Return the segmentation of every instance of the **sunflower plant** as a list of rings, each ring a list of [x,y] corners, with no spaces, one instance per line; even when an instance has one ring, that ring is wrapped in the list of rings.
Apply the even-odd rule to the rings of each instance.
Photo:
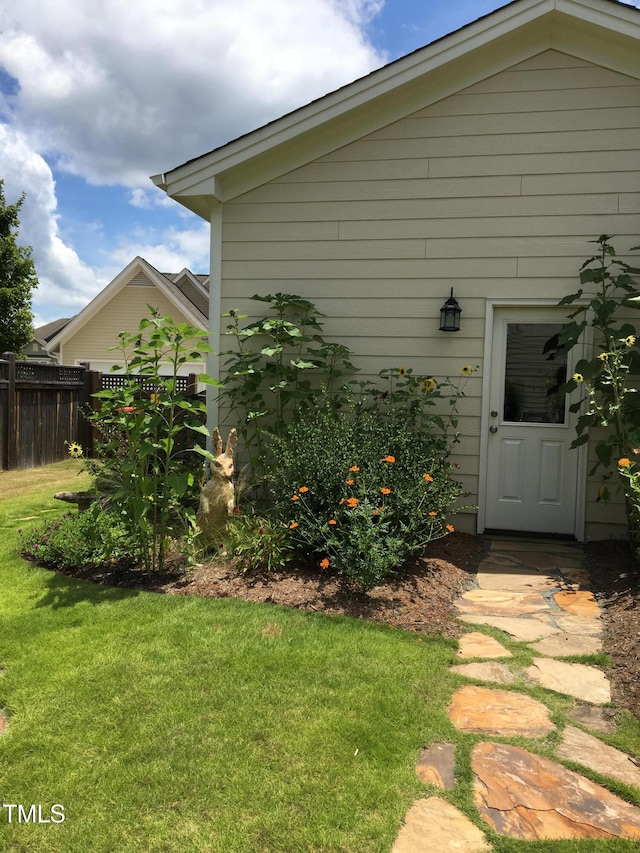
[[[596,351],[592,357],[578,360],[575,371],[563,388],[566,393],[581,391],[580,399],[571,404],[570,410],[578,414],[576,434],[571,446],[575,448],[587,443],[594,428],[603,428],[607,431],[594,445],[596,461],[589,473],[593,475],[599,468],[603,469],[605,481],[621,468],[614,464],[616,460],[629,458],[640,445],[640,397],[637,386],[640,373],[639,333],[636,324],[619,315],[628,314],[640,308],[640,287],[635,277],[640,273],[640,268],[634,267],[619,259],[608,235],[601,235],[595,242],[598,247],[597,252],[583,263],[580,273],[581,286],[578,291],[563,298],[558,305],[579,304],[569,316],[569,321],[558,335],[547,342],[546,351],[551,353],[568,352],[583,341],[585,333],[591,328],[594,332]],[[638,514],[629,503],[629,493],[626,487],[627,497],[627,513],[630,531],[636,530]],[[611,491],[603,484],[599,492],[600,499],[607,501]],[[628,484],[628,478],[623,478],[623,485]]]
[[[195,512],[199,491],[203,459],[212,460],[212,454],[204,446],[209,435],[205,422],[205,403],[177,390],[177,375],[187,362],[202,361],[211,348],[205,342],[206,332],[190,325],[177,323],[150,307],[151,316],[140,321],[137,333],[120,333],[116,348],[121,361],[111,369],[126,374],[128,378],[122,387],[104,390],[94,395],[100,401],[100,408],[89,416],[100,436],[96,461],[88,462],[87,467],[94,479],[96,493],[106,499],[109,511],[116,514],[126,528],[134,545],[136,555],[148,572],[162,571],[170,542],[196,536]],[[144,387],[151,391],[141,390],[140,376],[144,377]],[[210,381],[203,374],[199,381]]]

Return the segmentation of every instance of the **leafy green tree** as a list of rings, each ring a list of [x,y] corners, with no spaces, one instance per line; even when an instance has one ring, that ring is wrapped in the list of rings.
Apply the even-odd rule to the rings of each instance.
[[[19,211],[24,199],[24,193],[15,204],[7,204],[4,194],[4,181],[0,178],[0,353],[7,351],[17,352],[31,339],[33,319],[32,308],[32,291],[39,285],[30,247],[19,246],[16,239],[19,226]]]

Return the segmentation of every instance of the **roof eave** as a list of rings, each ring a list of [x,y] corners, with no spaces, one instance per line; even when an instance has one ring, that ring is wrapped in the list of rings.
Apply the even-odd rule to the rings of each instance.
[[[618,50],[620,69],[629,74],[629,62],[638,67],[638,40],[640,36],[640,15],[636,9],[608,0],[517,0],[487,16],[356,81],[219,148],[153,178],[155,184],[178,202],[208,221],[219,202],[229,200],[308,161],[396,120],[409,110],[425,105],[425,79],[429,78],[429,100],[435,101],[501,69],[506,63],[521,60],[547,47],[561,48],[565,42],[574,42],[595,28],[622,43],[628,39],[627,50]],[[421,105],[411,103],[418,93],[422,99]]]

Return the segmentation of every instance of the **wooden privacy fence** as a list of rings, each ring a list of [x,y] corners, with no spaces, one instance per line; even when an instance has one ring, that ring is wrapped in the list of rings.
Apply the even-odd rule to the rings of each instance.
[[[82,412],[91,402],[91,394],[99,389],[99,374],[82,367],[35,363],[27,361],[17,361],[13,353],[4,353],[0,361],[0,467],[5,470],[35,467],[68,458],[68,448],[65,442],[78,442],[90,454],[93,442],[92,428]]]
[[[0,468],[5,470],[36,467],[69,458],[67,442],[76,442],[81,445],[86,456],[93,456],[95,431],[83,414],[99,404],[91,395],[102,389],[121,387],[133,378],[139,386],[141,395],[153,394],[155,387],[149,377],[99,373],[82,366],[69,366],[18,361],[13,353],[4,353],[0,361]],[[176,377],[176,391],[190,396],[197,395],[197,375]]]

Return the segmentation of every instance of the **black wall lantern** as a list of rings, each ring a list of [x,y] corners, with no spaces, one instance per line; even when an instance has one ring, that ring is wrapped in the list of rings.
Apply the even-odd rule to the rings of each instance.
[[[448,332],[455,332],[460,330],[460,321],[461,309],[457,301],[453,296],[453,288],[451,288],[451,294],[442,307],[440,313],[440,326],[438,330]]]

